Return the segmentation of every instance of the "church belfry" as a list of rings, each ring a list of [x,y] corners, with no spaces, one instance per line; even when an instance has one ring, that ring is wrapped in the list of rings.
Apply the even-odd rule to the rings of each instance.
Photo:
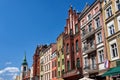
[[[28,70],[28,65],[26,57],[26,53],[25,53],[23,61],[21,65],[21,79],[19,80],[23,80],[23,79],[26,74]]]

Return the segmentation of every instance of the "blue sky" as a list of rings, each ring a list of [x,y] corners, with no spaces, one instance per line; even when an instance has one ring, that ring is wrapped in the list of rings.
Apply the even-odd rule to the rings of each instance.
[[[53,1],[49,0],[0,0],[0,76],[0,80],[2,80],[1,77],[4,80],[11,80],[11,76],[7,75],[4,74],[10,72],[11,73],[9,69],[11,68],[18,73],[24,56],[24,53],[26,50],[27,60],[30,67],[32,64],[32,57],[34,53],[36,46],[40,44],[48,44],[52,42],[55,42],[57,37],[64,29],[65,24],[68,12],[68,10],[71,4],[72,4],[73,8],[77,10],[77,11],[81,11],[84,7],[87,1],[89,4],[93,3],[94,0],[52,0]],[[7,71],[3,73],[1,72],[5,70]],[[15,71],[14,74],[15,75],[16,75]]]

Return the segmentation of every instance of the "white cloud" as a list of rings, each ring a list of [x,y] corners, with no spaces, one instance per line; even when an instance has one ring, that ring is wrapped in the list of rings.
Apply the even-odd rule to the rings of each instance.
[[[19,69],[16,67],[7,67],[2,70],[0,70],[0,74],[2,74],[6,72],[14,73],[15,72],[19,72]]]
[[[16,67],[7,67],[1,70],[0,71],[0,80],[6,80],[4,79],[10,80],[14,80],[18,74],[19,73],[19,69]]]
[[[14,80],[15,80],[15,79],[17,75],[17,73],[15,73],[12,78]]]
[[[6,62],[5,65],[9,65],[13,63],[11,62]]]

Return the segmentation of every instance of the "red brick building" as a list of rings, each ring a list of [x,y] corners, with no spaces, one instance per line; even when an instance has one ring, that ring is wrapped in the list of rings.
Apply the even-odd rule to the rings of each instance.
[[[51,55],[52,67],[52,80],[57,80],[57,58],[56,49],[56,45],[54,45],[54,49]]]
[[[47,45],[40,45],[39,47],[38,45],[35,51],[35,53],[33,57],[33,80],[39,80],[40,76],[40,53],[43,49],[47,48]]]
[[[71,8],[73,7],[70,7],[68,14],[68,19],[66,20],[66,24],[64,34],[65,32],[64,41],[64,48],[65,64],[65,73],[63,75],[63,79],[68,80],[77,80],[82,77],[82,69],[81,71],[82,67],[82,61],[81,56],[82,58],[81,51],[81,40],[80,35],[80,31],[79,27],[80,29],[78,22],[78,13],[76,13],[76,11]]]

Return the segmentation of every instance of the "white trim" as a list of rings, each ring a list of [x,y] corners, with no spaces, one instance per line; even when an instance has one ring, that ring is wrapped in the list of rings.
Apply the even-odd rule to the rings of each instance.
[[[110,51],[111,61],[118,59],[119,59],[119,53],[117,43],[116,39],[113,40],[109,42],[109,47]],[[111,45],[113,44],[116,43],[118,56],[113,58],[112,56],[112,52]]]
[[[120,16],[117,17],[118,28],[120,31]]]
[[[98,63],[102,63],[100,61],[99,51],[103,50],[103,52],[104,56],[103,57],[105,56],[104,49],[104,47],[101,48],[97,50],[98,58]]]
[[[113,20],[107,24],[107,26],[108,36],[110,36],[111,35],[109,31],[109,27],[112,25],[114,25],[114,20]],[[115,26],[114,29],[115,31]]]

